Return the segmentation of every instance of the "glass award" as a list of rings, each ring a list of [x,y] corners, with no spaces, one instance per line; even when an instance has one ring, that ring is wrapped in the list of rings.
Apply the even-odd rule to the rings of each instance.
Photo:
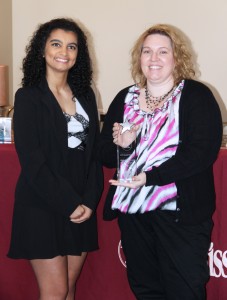
[[[133,176],[137,175],[137,154],[136,150],[137,144],[137,137],[128,147],[124,148],[117,146],[117,180],[123,182],[131,182]],[[123,128],[121,134],[126,131],[131,129],[131,127],[135,124],[130,124],[128,122],[124,123],[120,123]]]

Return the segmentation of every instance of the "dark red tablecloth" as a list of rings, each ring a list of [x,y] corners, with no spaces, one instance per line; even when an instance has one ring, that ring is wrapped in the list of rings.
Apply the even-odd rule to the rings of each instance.
[[[102,221],[102,212],[105,196],[109,185],[108,181],[112,176],[114,170],[109,170],[104,167],[105,179],[105,189],[97,211],[98,217],[99,242],[100,248],[98,251],[89,254],[84,266],[83,271],[78,282],[76,296],[76,300],[135,300],[129,288],[127,281],[124,263],[124,257],[120,244],[120,235],[116,220],[109,222]],[[14,145],[1,145],[0,146],[0,300],[38,300],[38,290],[33,273],[28,262],[24,260],[11,260],[6,257],[9,244],[13,209],[14,189],[20,168],[14,147]],[[209,261],[211,273],[211,278],[207,286],[208,296],[208,300],[227,300],[227,237],[225,230],[227,223],[227,150],[221,150],[218,158],[214,166],[215,182],[217,198],[217,207],[214,217],[215,226],[213,231],[211,248],[209,254]]]
[[[210,273],[211,277],[209,282],[207,286],[207,300],[227,300],[227,149],[222,149],[219,154],[218,158],[214,165],[214,173],[216,196],[216,208],[215,212],[213,216],[214,224],[214,228],[212,234],[212,242],[210,248],[209,255],[209,259]]]

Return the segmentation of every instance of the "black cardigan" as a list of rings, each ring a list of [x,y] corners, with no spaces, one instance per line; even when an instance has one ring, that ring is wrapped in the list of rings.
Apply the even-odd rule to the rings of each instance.
[[[80,196],[74,189],[68,180],[67,153],[68,153],[67,126],[64,116],[58,103],[49,88],[45,78],[43,78],[39,85],[35,86],[22,88],[17,91],[15,98],[14,127],[15,137],[15,144],[21,166],[21,173],[17,183],[15,195],[15,203],[21,205],[42,207],[42,209],[54,211],[58,215],[69,217],[79,204],[84,204],[95,211],[102,192],[103,181],[101,164],[97,161],[95,153],[96,148],[99,137],[99,124],[95,97],[92,89],[88,90],[87,94],[80,96],[80,102],[87,113],[89,117],[89,132],[87,144],[85,152],[86,162],[86,187],[84,195]]]
[[[219,107],[211,91],[203,84],[197,81],[191,80],[185,80],[179,106],[179,145],[175,155],[158,167],[154,167],[151,171],[146,172],[147,178],[146,185],[164,185],[175,182],[178,191],[176,217],[175,221],[187,224],[196,224],[211,217],[215,207],[215,195],[213,175],[213,164],[216,159],[220,148],[222,136],[222,121]],[[101,142],[99,148],[99,152],[100,158],[105,166],[111,168],[116,168],[116,146],[113,144],[112,133],[113,122],[123,122],[124,100],[129,87],[127,87],[119,92],[111,104],[107,113],[101,135]],[[117,216],[117,211],[111,210],[111,203],[116,187],[111,185],[108,193],[104,210],[104,219],[110,220]]]

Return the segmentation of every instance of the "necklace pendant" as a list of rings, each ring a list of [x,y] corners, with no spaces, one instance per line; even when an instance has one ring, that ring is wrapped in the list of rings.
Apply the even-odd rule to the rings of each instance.
[[[159,105],[169,94],[173,92],[175,86],[172,87],[168,92],[161,96],[157,97],[152,96],[150,92],[147,87],[146,85],[145,90],[145,97],[148,110],[149,108],[152,111],[154,111]]]

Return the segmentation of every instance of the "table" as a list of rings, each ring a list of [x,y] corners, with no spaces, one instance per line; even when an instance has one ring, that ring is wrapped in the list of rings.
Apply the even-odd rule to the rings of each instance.
[[[109,187],[108,180],[113,176],[114,170],[104,168],[104,172],[105,182],[104,191],[97,210],[98,222],[99,240],[100,250],[89,253],[77,285],[76,300],[135,300],[127,281],[124,256],[120,244],[120,235],[116,220],[108,222],[102,220],[102,213],[105,196]],[[0,300],[38,300],[38,289],[34,275],[28,262],[24,260],[13,260],[6,257],[9,245],[13,207],[14,192],[16,181],[20,172],[20,168],[15,149],[13,144],[2,144],[0,147]],[[209,261],[211,276],[210,280],[207,286],[208,300],[227,300],[227,237],[225,229],[227,225],[227,150],[222,149],[214,166],[215,183],[217,198],[217,207],[213,217],[215,225],[212,236],[212,241],[209,253]]]
[[[217,160],[214,165],[214,173],[216,196],[216,208],[215,212],[213,216],[214,226],[211,239],[212,240],[208,255],[209,257],[209,261],[210,273],[211,277],[209,282],[207,286],[207,290],[208,300],[227,300],[227,236],[226,232],[227,224],[227,149],[221,149],[219,156]]]

